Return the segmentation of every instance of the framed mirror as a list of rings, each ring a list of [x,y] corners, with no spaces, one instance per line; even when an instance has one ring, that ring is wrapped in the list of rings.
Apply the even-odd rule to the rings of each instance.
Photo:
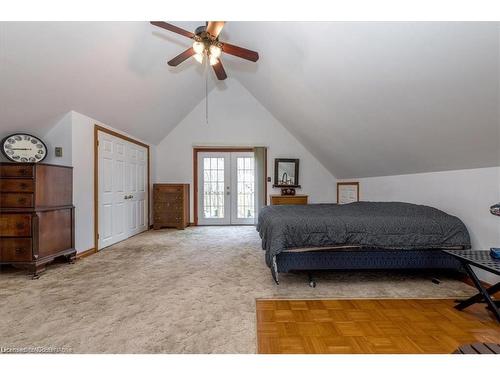
[[[291,187],[300,188],[299,181],[299,159],[275,159],[274,179],[274,183],[273,187]]]

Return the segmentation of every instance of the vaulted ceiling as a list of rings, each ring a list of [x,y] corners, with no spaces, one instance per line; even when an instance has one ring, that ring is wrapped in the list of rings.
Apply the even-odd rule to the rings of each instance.
[[[238,80],[337,177],[359,177],[493,166],[500,165],[499,82],[499,23],[368,23],[228,22],[220,38],[260,52],[260,59],[256,65],[230,56],[222,57],[229,76]],[[68,110],[78,111],[152,143],[159,143],[205,96],[204,69],[192,59],[175,68],[168,67],[165,62],[189,46],[189,40],[142,22],[64,23],[0,23],[0,121],[2,130],[30,129],[37,126],[43,132]],[[209,74],[208,89],[227,89]],[[173,23],[193,31],[201,22]]]

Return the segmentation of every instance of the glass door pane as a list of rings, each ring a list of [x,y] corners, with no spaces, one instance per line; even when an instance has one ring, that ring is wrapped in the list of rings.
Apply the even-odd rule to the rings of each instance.
[[[254,156],[252,152],[240,152],[238,153],[233,153],[231,165],[232,173],[232,191],[234,192],[232,196],[232,211],[231,224],[254,224],[255,220],[255,171]]]
[[[224,218],[224,158],[220,157],[208,157],[204,159],[204,178],[203,201],[203,206],[204,218]]]
[[[209,225],[230,224],[229,203],[229,176],[228,178],[230,160],[228,153],[211,153],[207,152],[198,154],[199,162],[198,168],[199,180],[199,204],[198,221],[200,225]]]

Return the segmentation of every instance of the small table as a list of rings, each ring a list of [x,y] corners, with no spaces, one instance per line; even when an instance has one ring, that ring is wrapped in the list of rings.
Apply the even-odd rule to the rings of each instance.
[[[498,321],[500,322],[500,308],[499,310],[500,301],[495,301],[492,299],[492,295],[500,290],[500,282],[486,289],[482,284],[472,269],[471,265],[500,276],[500,261],[491,257],[488,250],[444,250],[444,252],[458,259],[472,280],[479,293],[461,302],[455,306],[456,309],[461,310],[476,303],[480,303],[484,301],[492,311]]]

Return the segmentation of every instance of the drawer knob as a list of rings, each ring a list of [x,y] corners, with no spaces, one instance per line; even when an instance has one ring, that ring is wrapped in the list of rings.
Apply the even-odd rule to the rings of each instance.
[[[19,199],[18,197],[18,202],[22,204],[24,204],[26,202],[26,198],[22,197],[20,197]]]
[[[26,182],[25,184],[24,182],[20,184],[21,189],[27,189],[28,186]]]
[[[24,175],[28,174],[28,170],[26,169],[19,169],[19,173],[22,175]]]
[[[22,254],[24,252],[22,248],[16,248],[15,250],[15,254],[18,255]]]
[[[24,229],[24,224],[22,223],[17,223],[16,226],[16,228],[20,230],[23,229]]]

